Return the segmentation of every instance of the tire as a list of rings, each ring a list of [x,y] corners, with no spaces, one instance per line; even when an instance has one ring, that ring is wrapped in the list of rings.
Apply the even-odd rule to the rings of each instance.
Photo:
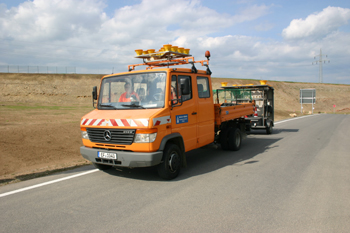
[[[232,128],[224,128],[226,129],[222,129],[220,133],[220,140],[221,148],[224,150],[229,150],[229,137],[228,137],[230,132]]]
[[[229,134],[229,149],[233,151],[237,151],[239,150],[241,146],[242,136],[240,130],[237,128],[233,129],[232,129]]]
[[[100,164],[94,163],[93,164],[97,169],[102,170],[107,170],[111,168],[112,166]]]
[[[270,122],[267,124],[266,133],[268,134],[272,134],[273,130],[272,122]]]
[[[175,144],[170,143],[165,146],[165,148],[163,152],[163,158],[162,162],[158,165],[157,169],[158,173],[159,176],[164,179],[169,180],[173,179],[177,177],[180,171],[182,162],[182,153],[179,147]]]

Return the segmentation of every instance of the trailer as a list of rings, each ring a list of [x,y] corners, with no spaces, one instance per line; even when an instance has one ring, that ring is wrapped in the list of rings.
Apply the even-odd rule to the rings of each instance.
[[[216,92],[217,97],[216,98],[227,103],[248,103],[254,101],[255,103],[255,111],[253,115],[247,115],[246,120],[247,124],[249,124],[251,129],[261,129],[266,130],[267,135],[273,133],[274,121],[274,88],[267,84],[265,80],[262,80],[260,85],[255,85],[251,84],[245,85],[240,85],[226,86]]]

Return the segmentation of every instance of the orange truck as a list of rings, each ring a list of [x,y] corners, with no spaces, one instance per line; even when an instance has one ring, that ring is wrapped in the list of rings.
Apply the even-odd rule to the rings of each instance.
[[[177,177],[182,167],[186,166],[186,159],[185,152],[213,143],[220,143],[223,150],[239,150],[248,125],[243,117],[254,114],[254,102],[238,104],[221,103],[213,94],[209,64],[210,52],[206,52],[206,60],[197,61],[189,54],[189,50],[170,45],[166,45],[158,51],[152,50],[145,51],[136,49],[137,57],[144,60],[142,64],[129,65],[127,72],[104,76],[101,80],[99,94],[95,86],[92,93],[94,110],[82,117],[80,124],[83,144],[80,150],[82,156],[93,163],[99,170],[105,170],[115,166],[131,168],[157,166],[159,176],[168,180]],[[207,70],[197,70],[195,63],[200,63]],[[179,68],[187,63],[192,68]],[[134,70],[139,66],[146,66],[146,69]]]

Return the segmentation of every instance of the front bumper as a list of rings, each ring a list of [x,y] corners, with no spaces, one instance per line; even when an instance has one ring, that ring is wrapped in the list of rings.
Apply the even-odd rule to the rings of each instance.
[[[102,164],[107,165],[125,167],[148,167],[156,165],[160,163],[162,158],[163,152],[161,151],[145,153],[147,152],[132,152],[120,151],[101,149],[90,148],[83,146],[79,148],[81,155],[86,159],[94,163]],[[108,152],[117,154],[117,160],[102,159],[97,157],[98,152]]]

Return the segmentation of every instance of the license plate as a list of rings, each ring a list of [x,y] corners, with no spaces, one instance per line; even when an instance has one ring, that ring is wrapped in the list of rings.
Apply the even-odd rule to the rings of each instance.
[[[117,159],[117,155],[116,153],[102,152],[98,152],[98,155],[96,155],[100,158],[111,159]]]

